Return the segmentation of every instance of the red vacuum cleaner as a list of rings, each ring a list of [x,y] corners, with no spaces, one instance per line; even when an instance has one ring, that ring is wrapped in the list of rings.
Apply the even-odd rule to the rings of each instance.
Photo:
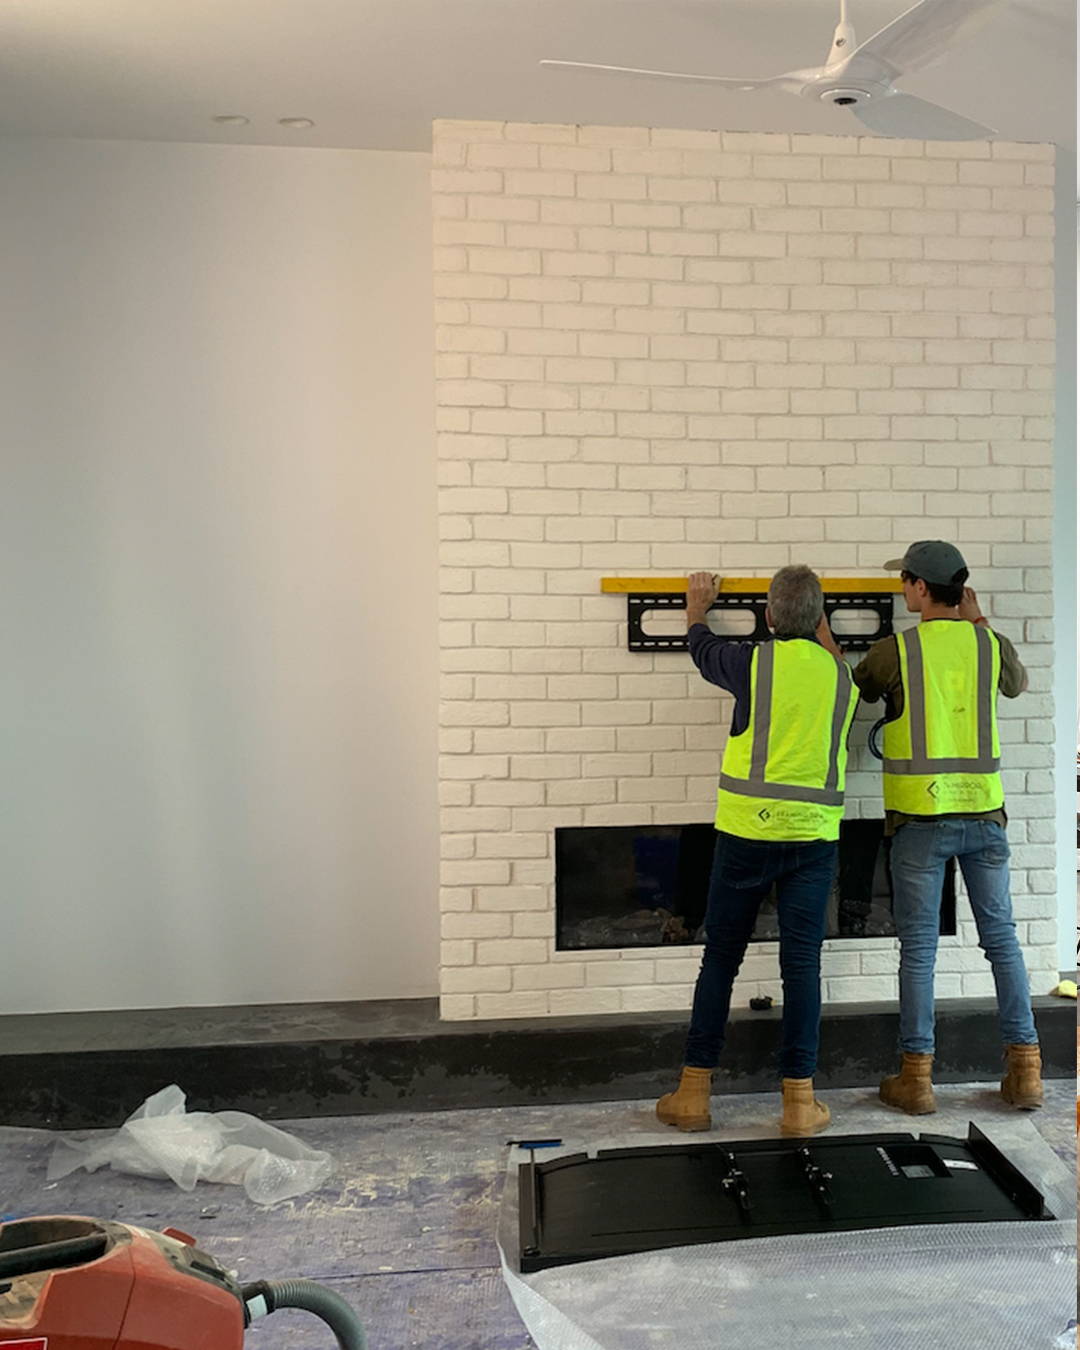
[[[46,1217],[0,1223],[0,1350],[191,1350],[242,1350],[246,1330],[255,1321],[283,1308],[300,1309],[318,1316],[335,1334],[340,1350],[366,1350],[365,1335],[354,1310],[334,1292],[306,1279],[241,1285],[188,1235],[171,1228],[161,1234],[122,1224],[70,1217]]]

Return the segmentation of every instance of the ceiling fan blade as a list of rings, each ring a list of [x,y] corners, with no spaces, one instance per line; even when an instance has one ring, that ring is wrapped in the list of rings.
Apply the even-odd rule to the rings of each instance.
[[[904,93],[894,93],[888,96],[854,104],[851,110],[860,121],[869,128],[885,135],[899,138],[954,141],[988,139],[995,134],[992,129],[935,104]]]
[[[845,67],[845,74],[857,76],[864,73],[871,79],[884,64],[895,78],[930,64],[944,54],[947,47],[964,31],[973,29],[987,17],[1000,0],[921,0],[917,4],[860,45],[850,57]]]
[[[710,84],[739,91],[749,91],[768,86],[782,83],[787,77],[782,76],[763,79],[737,79],[717,76],[663,71],[581,62],[550,60],[545,59],[538,62],[542,67],[576,70],[585,70],[609,74],[639,76],[685,82]]]

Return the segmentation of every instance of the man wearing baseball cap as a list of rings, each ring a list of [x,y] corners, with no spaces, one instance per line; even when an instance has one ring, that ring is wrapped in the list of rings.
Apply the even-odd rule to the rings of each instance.
[[[913,543],[903,557],[883,564],[900,574],[907,611],[921,615],[916,627],[875,643],[853,673],[862,698],[870,703],[884,697],[883,774],[886,832],[890,837],[895,921],[900,941],[900,1072],[882,1081],[880,1099],[913,1115],[935,1111],[931,1072],[934,1050],[934,971],[945,866],[955,856],[963,873],[983,952],[993,968],[1007,1067],[1000,1091],[1007,1102],[1025,1110],[1042,1105],[1041,1061],[1025,966],[1012,915],[996,703],[997,692],[1013,699],[1027,688],[1027,675],[1010,641],[990,628],[967,581],[969,571],[957,547],[942,540]]]

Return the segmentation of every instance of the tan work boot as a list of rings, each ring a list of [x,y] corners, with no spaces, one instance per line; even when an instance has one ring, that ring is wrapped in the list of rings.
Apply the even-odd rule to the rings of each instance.
[[[909,1114],[922,1115],[937,1112],[931,1077],[933,1054],[903,1052],[900,1073],[883,1079],[879,1088],[879,1098],[888,1105],[896,1107]]]
[[[660,1122],[675,1126],[682,1131],[703,1131],[711,1128],[711,1118],[709,1108],[712,1070],[684,1065],[678,1089],[661,1097],[656,1106],[656,1114]]]
[[[1041,1079],[1041,1055],[1039,1045],[1006,1045],[1007,1063],[1006,1077],[1001,1082],[1001,1094],[1005,1101],[1023,1110],[1036,1110],[1043,1106],[1043,1089]]]
[[[831,1116],[828,1108],[813,1096],[813,1078],[797,1079],[783,1078],[782,1083],[783,1112],[780,1124],[780,1133],[784,1136],[808,1136],[824,1130],[830,1124]]]

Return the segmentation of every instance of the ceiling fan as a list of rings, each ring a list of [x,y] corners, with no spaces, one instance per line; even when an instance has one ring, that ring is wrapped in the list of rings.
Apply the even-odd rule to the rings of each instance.
[[[823,68],[802,69],[763,79],[744,79],[557,60],[540,60],[540,66],[709,84],[733,91],[749,92],[771,88],[849,109],[868,129],[888,136],[918,139],[960,140],[987,139],[994,134],[992,129],[938,105],[896,90],[896,81],[940,58],[949,44],[984,18],[1000,0],[922,0],[859,46],[848,13],[848,0],[840,0],[840,19]]]

